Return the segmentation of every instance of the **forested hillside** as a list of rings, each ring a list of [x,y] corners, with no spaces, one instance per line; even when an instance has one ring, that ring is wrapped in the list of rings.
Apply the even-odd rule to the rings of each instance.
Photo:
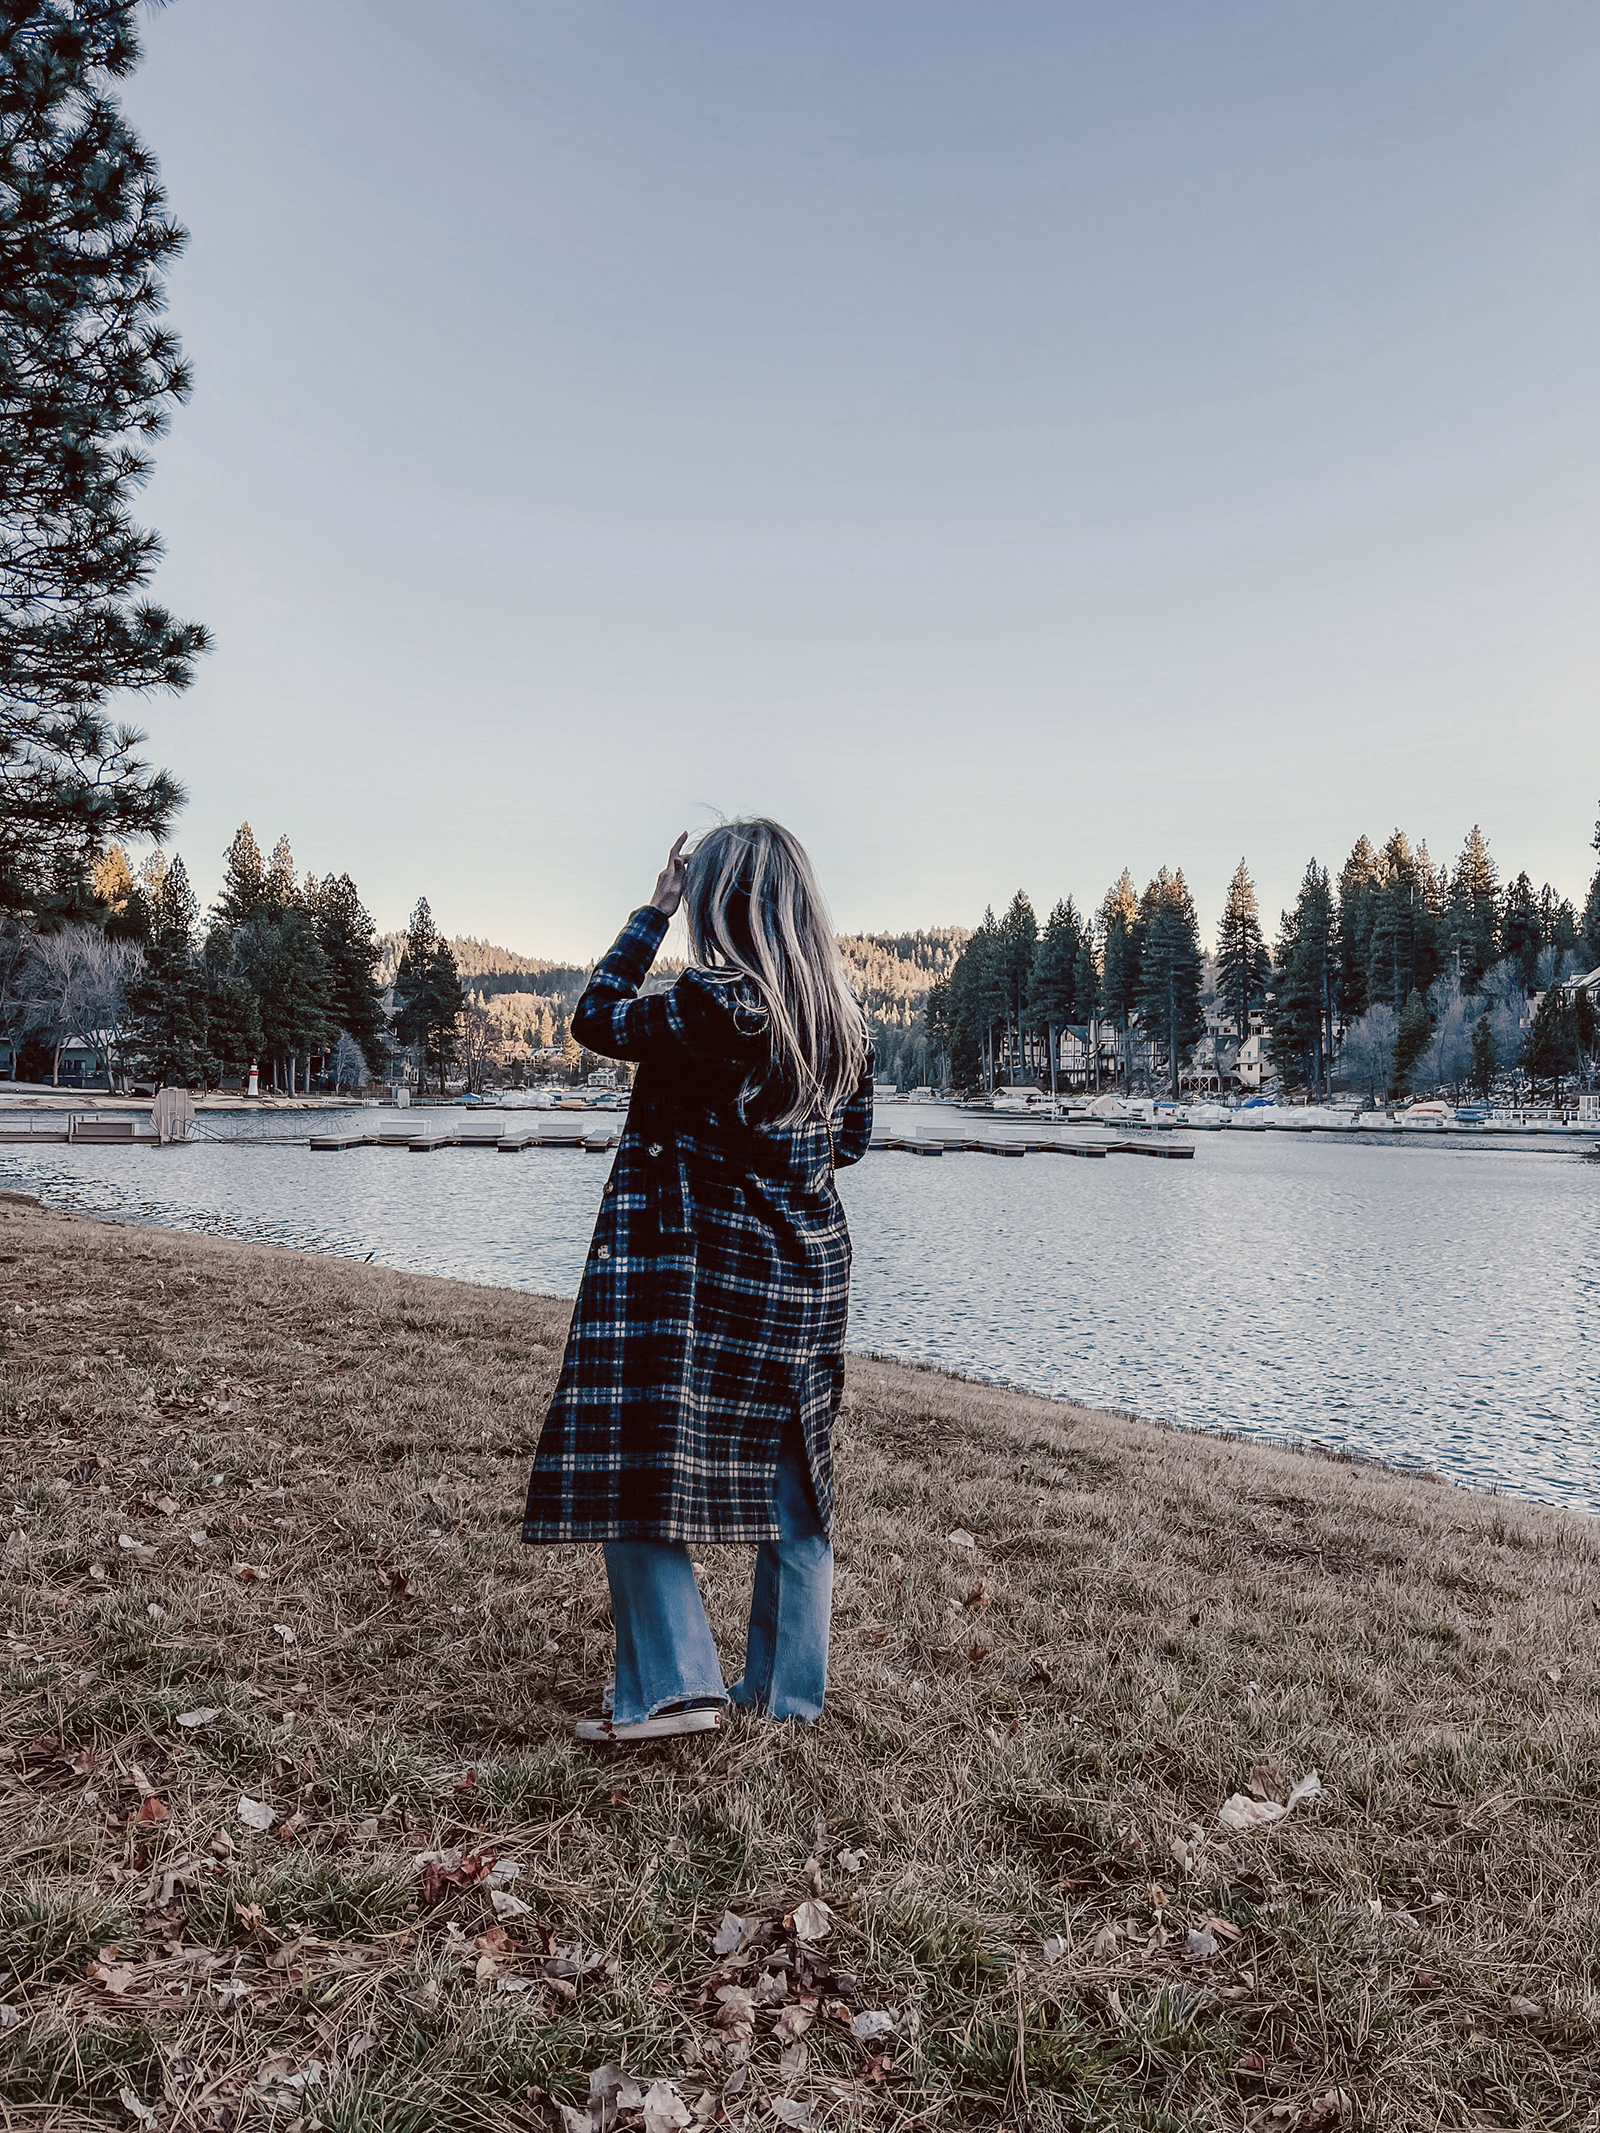
[[[840,944],[852,982],[862,1000],[878,1050],[880,1066],[888,1073],[903,1052],[909,1066],[921,1057],[922,1011],[930,985],[949,974],[969,936],[965,928],[940,928],[900,935],[841,936]],[[557,1042],[588,977],[587,968],[526,956],[474,937],[454,937],[449,942],[464,989],[487,1005],[512,1038],[537,1046]],[[407,937],[395,932],[380,937],[380,983],[391,982]],[[662,958],[651,975],[657,979],[674,977],[683,965]]]

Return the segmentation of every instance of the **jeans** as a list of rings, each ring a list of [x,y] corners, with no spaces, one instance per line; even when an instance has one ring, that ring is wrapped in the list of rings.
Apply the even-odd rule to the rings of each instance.
[[[833,1579],[832,1549],[818,1519],[804,1449],[786,1435],[776,1475],[775,1512],[781,1538],[758,1547],[743,1675],[731,1689],[727,1689],[686,1543],[678,1542],[614,1542],[603,1545],[616,1637],[616,1675],[611,1712],[616,1723],[637,1723],[670,1707],[732,1703],[774,1718],[818,1719],[824,1700]]]

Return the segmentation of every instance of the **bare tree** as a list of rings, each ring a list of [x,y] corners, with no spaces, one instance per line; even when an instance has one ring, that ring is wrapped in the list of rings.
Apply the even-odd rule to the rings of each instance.
[[[109,940],[96,928],[71,926],[33,937],[26,978],[25,1028],[42,1034],[53,1044],[52,1086],[59,1086],[60,1061],[64,1046],[75,1038],[106,1059],[108,1074],[113,1049],[127,1022],[126,985],[143,962],[143,950],[136,943]]]
[[[1347,1085],[1364,1088],[1374,1097],[1387,1086],[1393,1062],[1399,1019],[1392,1007],[1381,1002],[1349,1026],[1337,1063],[1338,1078]]]
[[[113,1078],[114,1062],[128,1036],[132,1020],[127,994],[144,964],[144,946],[134,941],[108,939],[99,931],[87,931],[73,989],[68,1000],[70,1032],[104,1059],[108,1080]]]
[[[360,1045],[347,1032],[341,1031],[328,1062],[328,1071],[337,1091],[348,1087],[358,1092],[371,1077]]]
[[[469,1088],[481,1090],[484,1066],[492,1059],[498,1059],[506,1041],[506,1032],[500,1021],[489,1013],[480,995],[471,995],[456,1024],[459,1055],[466,1069]]]

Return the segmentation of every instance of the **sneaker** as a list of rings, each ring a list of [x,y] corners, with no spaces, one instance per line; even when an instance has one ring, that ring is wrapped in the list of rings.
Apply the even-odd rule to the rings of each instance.
[[[699,1733],[718,1729],[722,1713],[715,1706],[662,1712],[652,1718],[630,1723],[618,1723],[607,1717],[578,1721],[575,1736],[581,1741],[592,1744],[625,1744]]]

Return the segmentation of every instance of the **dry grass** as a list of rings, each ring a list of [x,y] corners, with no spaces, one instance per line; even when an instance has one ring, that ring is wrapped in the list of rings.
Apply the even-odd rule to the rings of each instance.
[[[530,1450],[558,1358],[566,1309],[545,1300],[241,1245],[73,1220],[13,1205],[0,1211],[0,1415],[17,1504],[4,1554],[9,1631],[0,1825],[1,2125],[311,2128],[397,2132],[558,2124],[602,2059],[672,2081],[718,2123],[830,2123],[1057,2128],[1600,2126],[1600,1732],[1595,1699],[1600,1532],[1593,1523],[1328,1460],[1177,1434],[883,1363],[854,1363],[841,1437],[838,1638],[829,1716],[809,1733],[740,1720],[713,1739],[609,1760],[575,1748],[570,1719],[593,1707],[610,1658],[598,1551],[523,1551],[514,1537]],[[1321,1774],[1327,1793],[1264,1834],[1225,1835],[1216,1816],[1256,1767]],[[783,2063],[769,2006],[747,2041],[721,1988],[765,1978],[817,2018]],[[745,1550],[705,1552],[713,1613],[732,1653],[749,1573]],[[817,1888],[837,1917],[809,1955],[783,1921]],[[519,1861],[523,1914],[497,1918],[481,1861]],[[726,1909],[760,1922],[745,1960],[718,1961],[710,1939]],[[859,2043],[851,2015],[891,2009],[899,2036]],[[417,1853],[463,1849],[455,1881],[418,1875]],[[240,1824],[241,1794],[272,1807],[270,1834]]]

